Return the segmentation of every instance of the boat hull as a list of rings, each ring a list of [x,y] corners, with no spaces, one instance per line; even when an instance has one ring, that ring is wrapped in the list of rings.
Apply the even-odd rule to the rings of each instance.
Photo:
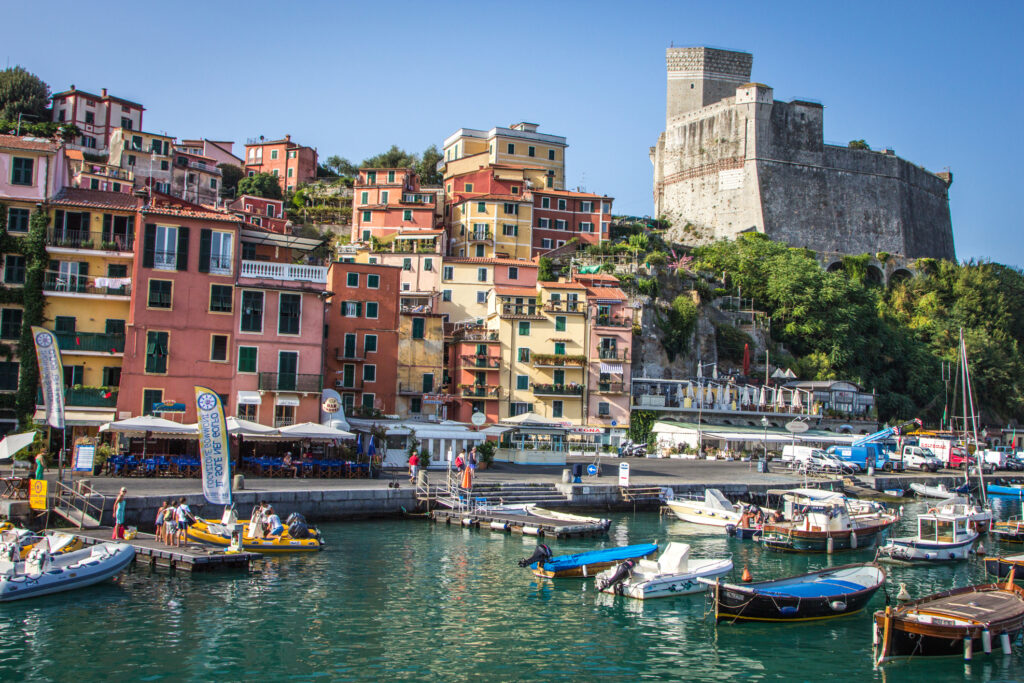
[[[697,580],[702,578],[708,580],[718,578],[732,571],[733,564],[730,558],[721,560],[708,561],[700,568],[682,573],[645,578],[639,574],[622,582],[609,587],[601,592],[642,600],[662,598],[705,592],[708,585]]]
[[[991,525],[990,534],[995,538],[1003,542],[1012,543],[1024,543],[1024,524],[1000,522]]]
[[[988,557],[984,559],[984,566],[987,573],[1000,578],[1007,578],[1012,570],[1015,570],[1014,575],[1016,580],[1024,581],[1024,556],[1015,556],[1013,557]]]
[[[294,539],[286,534],[280,537],[260,539],[243,536],[242,547],[244,551],[263,553],[279,553],[316,552],[322,549],[322,542],[319,537],[303,539]],[[230,537],[210,532],[210,528],[200,521],[188,527],[187,536],[189,540],[217,547],[225,548],[230,546]]]
[[[762,533],[762,528],[758,527],[741,527],[730,525],[726,527],[727,533],[731,536],[740,540],[760,540]]]
[[[85,587],[105,581],[125,570],[134,559],[135,551],[129,544],[107,544],[118,548],[103,562],[94,561],[88,558],[80,565],[68,565],[49,571],[38,577],[5,577],[0,580],[0,603],[36,597]]]
[[[672,500],[665,503],[677,518],[687,522],[711,526],[726,527],[730,525],[738,525],[741,517],[741,513],[708,508],[703,505],[703,501],[694,501]]]
[[[1001,497],[1014,498],[1020,500],[1024,500],[1024,487],[993,484],[988,484],[986,490],[989,495],[997,495]]]
[[[785,622],[819,620],[839,617],[862,611],[884,582],[886,574],[879,568],[880,579],[876,584],[847,592],[818,596],[797,596],[763,592],[769,588],[767,584],[779,582],[766,582],[764,590],[757,584],[739,586],[731,584],[715,584],[712,588],[717,621],[742,621]],[[846,565],[820,574],[833,574],[842,570],[855,569],[861,565]]]
[[[554,558],[543,566],[532,565],[532,573],[541,578],[587,578],[629,559],[635,560],[655,555],[658,551],[658,546],[654,544],[639,545],[613,548],[574,555]]]
[[[784,552],[825,553],[829,552],[829,542],[831,538],[833,552],[865,548],[874,545],[885,531],[895,523],[894,520],[880,524],[841,531],[828,532],[800,530],[778,525],[765,525],[761,538],[762,544],[768,549]]]
[[[968,540],[955,543],[937,543],[920,541],[914,538],[896,539],[890,539],[887,544],[879,549],[879,554],[899,560],[919,562],[949,562],[966,560],[970,555],[973,549],[973,545],[977,537]]]

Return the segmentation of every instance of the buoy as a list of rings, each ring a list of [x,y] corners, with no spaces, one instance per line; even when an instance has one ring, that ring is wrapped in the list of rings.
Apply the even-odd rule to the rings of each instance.
[[[984,556],[986,553],[986,551],[983,545],[984,544],[979,544],[978,549],[977,547],[976,554],[979,556]]]
[[[747,565],[745,565],[741,577],[743,582],[752,582],[752,575]]]
[[[911,599],[905,583],[900,583],[899,590],[897,596],[897,600],[901,602],[905,602]]]
[[[1010,639],[1009,634],[1004,632],[1000,636],[1000,643],[1002,651],[1004,655],[1011,655],[1011,650]]]

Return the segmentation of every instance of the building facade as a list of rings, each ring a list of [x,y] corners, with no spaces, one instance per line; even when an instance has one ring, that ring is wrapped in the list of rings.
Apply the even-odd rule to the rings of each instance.
[[[82,133],[80,137],[68,145],[94,153],[103,153],[107,151],[114,131],[123,128],[130,130],[141,130],[144,108],[141,104],[109,95],[106,88],[102,88],[100,96],[78,90],[72,85],[69,90],[53,94],[51,98],[53,122],[66,122],[76,125]]]
[[[437,227],[437,192],[422,192],[417,174],[411,169],[379,168],[365,168],[359,170],[353,189],[352,241],[369,244],[375,240],[379,243],[405,239],[418,239],[417,234],[423,231],[434,231]]]
[[[250,140],[246,145],[245,160],[245,171],[249,176],[261,173],[268,173],[278,178],[283,191],[292,192],[298,185],[316,179],[318,164],[317,149],[297,144],[292,141],[290,135],[286,135],[283,139],[267,141],[262,138]]]

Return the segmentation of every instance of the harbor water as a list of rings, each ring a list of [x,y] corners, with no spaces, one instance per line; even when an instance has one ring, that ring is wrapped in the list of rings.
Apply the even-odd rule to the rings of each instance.
[[[406,519],[324,525],[328,548],[319,554],[262,559],[250,575],[170,576],[137,569],[112,583],[38,599],[0,605],[0,680],[420,680],[756,680],[1024,680],[1024,655],[1018,646],[1011,656],[980,655],[968,666],[958,659],[919,659],[872,668],[870,612],[885,606],[886,595],[879,591],[866,612],[832,620],[799,624],[715,624],[704,594],[641,602],[596,593],[592,580],[537,581],[515,561],[530,554],[537,540]],[[872,559],[873,549],[834,555],[789,555],[764,550],[756,543],[730,540],[721,531],[647,513],[617,514],[608,538],[550,542],[556,554],[655,540],[689,542],[696,557],[734,556],[736,580],[746,564],[756,580],[795,574],[827,566]],[[913,597],[986,580],[980,561],[947,566],[889,568],[888,594],[894,599],[902,582]],[[925,504],[909,504],[899,532],[909,532]],[[1020,552],[984,537],[986,551]]]

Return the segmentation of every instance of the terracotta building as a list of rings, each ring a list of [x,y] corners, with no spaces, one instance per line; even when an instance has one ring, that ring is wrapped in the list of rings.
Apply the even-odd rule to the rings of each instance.
[[[318,157],[316,149],[300,145],[292,141],[290,135],[286,135],[282,140],[265,141],[261,138],[250,140],[246,145],[245,160],[245,171],[250,176],[259,173],[268,173],[277,177],[284,191],[294,191],[299,184],[315,179],[318,166]]]

